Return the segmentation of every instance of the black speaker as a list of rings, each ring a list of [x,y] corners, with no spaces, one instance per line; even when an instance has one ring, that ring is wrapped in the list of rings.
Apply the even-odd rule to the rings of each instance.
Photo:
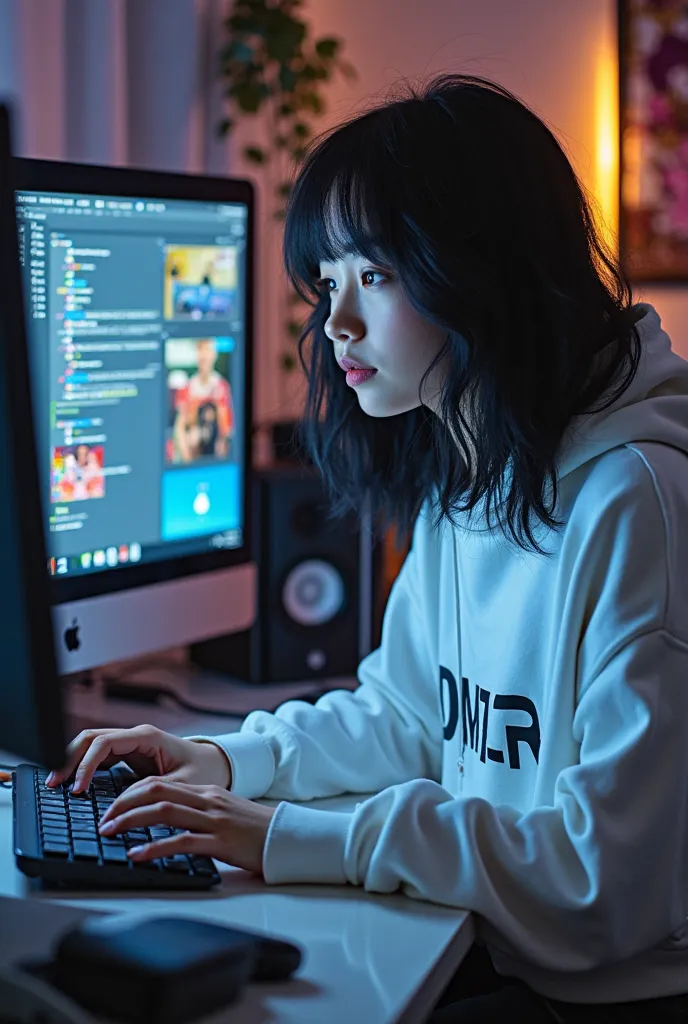
[[[222,636],[191,645],[191,659],[199,666],[257,684],[354,675],[361,658],[379,644],[381,628],[381,546],[367,514],[349,513],[344,519],[331,519],[325,491],[316,470],[286,463],[253,473],[253,555],[258,567],[258,613],[254,626],[248,631]]]

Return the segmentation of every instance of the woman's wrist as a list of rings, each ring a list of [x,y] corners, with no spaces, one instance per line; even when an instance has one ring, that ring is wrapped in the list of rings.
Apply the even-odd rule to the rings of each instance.
[[[219,782],[215,783],[226,789],[231,789],[232,779],[231,763],[227,754],[221,746],[211,739],[201,738],[195,738],[191,741],[202,746],[207,750],[209,759],[212,764],[217,769],[213,771],[213,777],[217,773]]]

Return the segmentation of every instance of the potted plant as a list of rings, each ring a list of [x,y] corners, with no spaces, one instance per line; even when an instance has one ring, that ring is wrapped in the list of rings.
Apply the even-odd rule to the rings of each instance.
[[[217,130],[222,137],[230,133],[240,119],[261,114],[268,117],[270,143],[244,145],[243,156],[262,170],[265,187],[274,202],[273,218],[282,221],[291,186],[290,180],[314,132],[314,121],[326,111],[324,90],[335,74],[340,73],[349,79],[357,77],[354,68],[341,57],[343,40],[330,36],[312,39],[308,22],[301,15],[304,0],[233,0],[229,15],[224,21],[220,53],[220,73],[224,88],[226,112]],[[297,367],[296,346],[308,310],[292,288],[283,295],[284,343],[279,357],[281,373],[292,374]],[[282,437],[281,448],[285,449],[284,438],[292,435],[289,426],[283,423],[274,425],[273,433]]]

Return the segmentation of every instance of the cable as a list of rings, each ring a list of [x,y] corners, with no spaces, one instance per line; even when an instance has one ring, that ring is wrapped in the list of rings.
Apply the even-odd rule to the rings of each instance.
[[[212,716],[238,718],[245,718],[249,712],[245,710],[233,710],[205,707],[191,703],[172,689],[155,684],[145,683],[128,683],[121,681],[121,677],[103,677],[105,699],[125,700],[149,704],[159,704],[162,698],[171,700],[183,709],[196,713]],[[251,710],[262,710],[273,713],[288,700],[299,700],[313,704],[322,696],[333,691],[332,687],[328,687],[291,696],[272,707]]]

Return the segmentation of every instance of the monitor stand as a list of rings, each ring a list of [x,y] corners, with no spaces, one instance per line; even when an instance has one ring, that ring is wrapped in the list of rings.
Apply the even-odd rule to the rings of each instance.
[[[93,1017],[60,991],[38,977],[22,969],[20,965],[50,960],[55,945],[61,935],[99,912],[53,903],[39,899],[31,900],[0,896],[0,1023],[25,1024],[93,1024]]]

